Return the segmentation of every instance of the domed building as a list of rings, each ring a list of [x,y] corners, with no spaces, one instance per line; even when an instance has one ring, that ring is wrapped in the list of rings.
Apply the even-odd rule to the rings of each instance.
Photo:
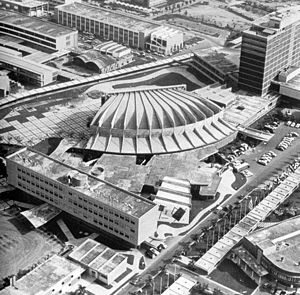
[[[155,87],[128,89],[121,90],[110,94],[110,98],[101,106],[91,123],[91,128],[94,128],[94,132],[85,148],[109,153],[135,155],[142,154],[159,154],[179,152],[203,147],[214,144],[235,132],[233,126],[223,120],[223,116],[224,110],[211,101],[196,94],[185,90],[182,86]]]

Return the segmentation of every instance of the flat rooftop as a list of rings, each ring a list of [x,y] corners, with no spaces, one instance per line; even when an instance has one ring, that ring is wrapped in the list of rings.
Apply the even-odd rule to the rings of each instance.
[[[86,165],[80,160],[74,157],[70,157],[70,154],[64,153],[62,157],[55,159],[30,149],[24,149],[14,154],[10,159],[15,162],[35,172],[43,175],[55,181],[71,188],[83,194],[115,208],[125,213],[136,217],[140,217],[154,207],[154,203],[127,191],[124,190],[108,182],[106,182],[95,176],[97,167],[91,167]],[[68,176],[72,174],[75,179],[79,180],[78,186],[68,184]]]
[[[268,249],[264,254],[273,264],[280,268],[290,272],[296,273],[300,273],[300,269],[298,264],[300,255],[300,232],[299,228],[300,220],[300,216],[296,216],[269,227],[255,231],[246,237],[252,244],[256,245],[264,251]],[[281,261],[282,257],[284,259]],[[272,248],[272,250],[268,250]]]
[[[47,3],[45,2],[40,1],[36,0],[22,1],[21,2],[19,1],[6,0],[6,2],[13,3],[11,4],[17,5],[22,7],[26,7],[30,8],[39,7],[47,5]]]
[[[254,35],[258,35],[267,37],[275,34],[279,31],[292,24],[299,22],[300,16],[300,5],[294,5],[296,6],[281,9],[275,12],[266,15],[254,21],[251,28],[245,31],[246,32]]]
[[[91,268],[97,271],[102,274],[106,275],[115,270],[123,261],[128,258],[123,255],[118,253],[104,245],[95,241],[91,239],[88,239],[71,253],[68,257],[80,263],[85,267]]]
[[[77,265],[70,261],[66,259],[56,255],[54,255],[48,260],[36,268],[20,279],[16,281],[15,286],[17,288],[9,287],[0,292],[1,295],[13,295],[17,294],[36,295],[42,293],[51,291],[50,289],[58,283],[68,276],[73,272],[81,269],[81,272],[85,271],[81,266]]]
[[[123,13],[89,5],[76,2],[75,3],[62,5],[57,7],[59,11],[61,11],[77,15],[83,17],[91,19],[118,27],[138,32],[142,32],[150,30],[154,30],[155,28],[159,27],[159,25],[146,20],[131,16],[127,15]]]
[[[6,24],[11,25],[27,30],[47,36],[55,38],[58,37],[69,34],[74,31],[74,30],[61,25],[46,21],[39,19],[40,18],[26,16],[22,14],[12,12],[4,10],[0,10],[0,24]]]

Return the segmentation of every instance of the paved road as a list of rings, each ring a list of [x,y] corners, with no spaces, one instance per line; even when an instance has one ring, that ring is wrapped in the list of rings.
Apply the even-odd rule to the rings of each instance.
[[[299,153],[300,156],[300,137],[296,139],[292,145],[285,151],[281,152],[276,150],[275,148],[285,134],[291,131],[297,131],[296,129],[282,125],[277,130],[275,136],[266,144],[261,143],[254,151],[240,157],[248,161],[251,167],[250,169],[254,174],[248,183],[239,190],[230,198],[223,202],[223,205],[232,204],[238,199],[237,197],[241,195],[245,195],[260,184],[269,179],[273,176],[276,175],[286,167]],[[174,238],[172,245],[167,249],[163,251],[141,275],[141,281],[144,281],[147,276],[156,272],[164,265],[169,262],[179,247],[178,245],[189,241],[192,235],[201,232],[201,228],[205,227],[210,225],[210,221],[215,218],[215,214],[211,213],[197,224],[186,236],[181,236]],[[265,152],[272,150],[278,154],[268,166],[262,166],[256,163],[256,159]],[[129,285],[124,287],[118,294],[129,294],[139,288]]]

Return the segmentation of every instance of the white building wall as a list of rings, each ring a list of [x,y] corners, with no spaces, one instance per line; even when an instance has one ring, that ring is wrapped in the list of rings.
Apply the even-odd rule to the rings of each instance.
[[[115,208],[113,202],[111,205],[102,203],[101,201],[86,195],[74,189],[55,180],[51,179],[17,163],[7,158],[7,163],[8,183],[36,197],[69,213],[74,216],[79,218],[115,236],[124,240],[129,243],[137,246],[145,240],[149,235],[153,234],[157,226],[158,214],[157,206],[155,206],[145,214],[139,218],[128,214]]]

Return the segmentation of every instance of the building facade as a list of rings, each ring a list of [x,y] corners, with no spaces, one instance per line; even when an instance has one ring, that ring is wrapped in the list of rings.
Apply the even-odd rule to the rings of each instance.
[[[131,16],[125,15],[120,12],[113,11],[106,9],[75,2],[76,3],[57,6],[55,9],[55,18],[58,24],[74,28],[80,31],[86,31],[94,34],[105,40],[112,40],[116,42],[121,43],[134,48],[144,49],[147,41],[149,41],[151,32],[159,26],[153,23]]]
[[[21,1],[21,2],[17,1],[5,0],[0,0],[0,9],[4,9],[13,11],[21,13],[31,17],[33,16],[40,17],[47,15],[48,11],[48,4],[49,3],[36,0]]]
[[[281,70],[291,65],[300,65],[300,12],[298,7],[293,10],[288,10],[281,12],[275,12],[252,24],[251,28],[243,32],[242,37],[241,55],[240,60],[239,79],[238,83],[240,88],[263,96],[268,93],[272,80],[278,75]]]
[[[57,69],[51,67],[46,65],[37,63],[29,60],[22,57],[14,56],[6,53],[0,50],[0,67],[5,69],[11,71],[16,78],[21,81],[25,81],[31,84],[37,85],[41,87],[52,83],[57,80],[58,73]]]
[[[179,50],[183,48],[183,33],[180,31],[165,27],[159,27],[151,33],[150,40],[150,41],[147,45],[147,47],[151,50],[161,53],[165,55],[170,55],[170,54]]]
[[[28,42],[34,44],[53,50],[64,50],[70,48],[77,47],[78,41],[78,34],[77,30],[66,28],[53,23],[41,20],[41,19],[29,17],[24,15],[6,11],[0,11],[0,33],[3,34],[19,38]]]
[[[64,211],[100,229],[133,245],[138,246],[156,230],[158,217],[158,206],[151,201],[140,197],[106,182],[90,174],[79,172],[76,169],[40,153],[26,149],[24,149],[6,158],[7,164],[8,182],[15,187],[28,193],[39,199],[59,208]]]

